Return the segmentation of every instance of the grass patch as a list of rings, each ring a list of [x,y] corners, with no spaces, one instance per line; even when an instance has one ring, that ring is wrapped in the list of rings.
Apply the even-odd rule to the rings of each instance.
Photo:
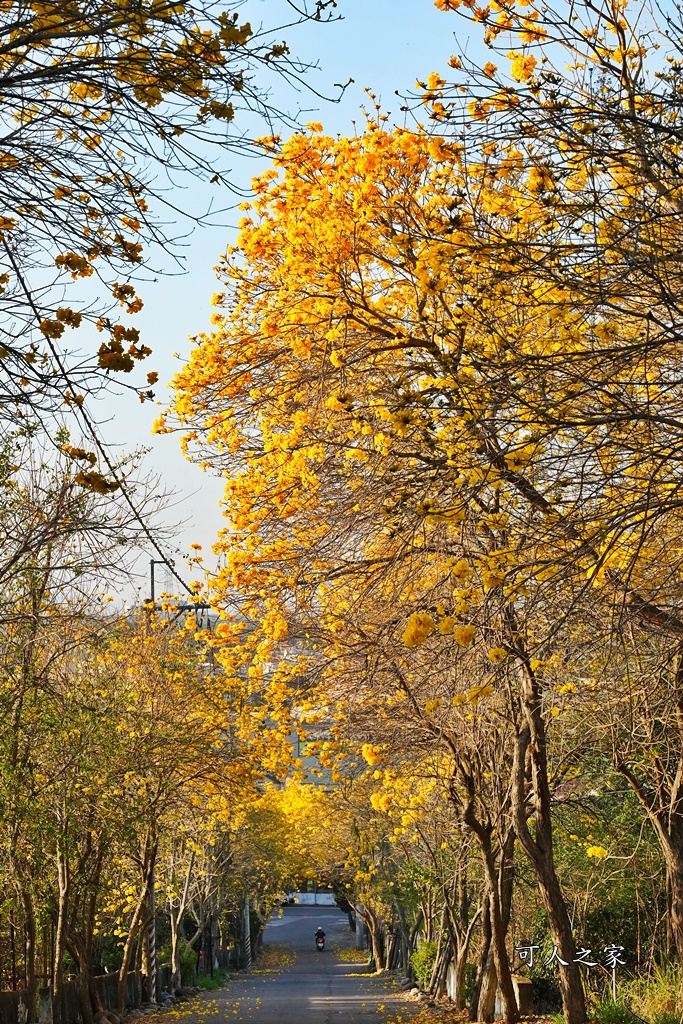
[[[620,997],[629,1004],[637,1015],[652,1024],[676,1024],[680,1022],[679,1001],[679,994],[681,982],[681,969],[673,965],[667,965],[663,967],[655,966],[650,973],[620,984]]]
[[[209,975],[201,975],[196,978],[196,986],[206,991],[214,991],[225,986],[229,980],[228,972],[222,969],[219,969],[214,972],[213,976]]]
[[[638,1024],[629,1006],[622,1002],[614,1002],[610,999],[596,1003],[591,1009],[590,1018],[593,1024]]]

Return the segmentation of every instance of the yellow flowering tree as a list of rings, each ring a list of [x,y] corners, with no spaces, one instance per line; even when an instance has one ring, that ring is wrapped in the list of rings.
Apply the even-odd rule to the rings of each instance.
[[[6,115],[1,155],[3,215],[0,219],[0,294],[7,319],[0,352],[0,387],[10,416],[24,416],[27,407],[37,410],[82,406],[85,397],[105,386],[111,374],[129,374],[150,352],[130,317],[142,308],[136,277],[156,246],[172,248],[173,230],[159,220],[153,167],[161,165],[198,174],[213,188],[231,183],[228,170],[216,162],[216,153],[250,148],[242,132],[233,133],[233,123],[245,109],[259,112],[268,123],[267,83],[258,84],[259,75],[298,76],[286,43],[269,32],[257,32],[235,12],[215,9],[211,3],[143,1],[133,9],[121,0],[44,0],[29,5],[8,0],[0,5],[3,93]],[[97,342],[85,359],[71,359],[70,332],[88,323]],[[319,0],[297,20],[324,20],[329,0]],[[151,371],[145,383],[128,384],[146,401],[157,376]],[[80,299],[72,284],[89,278],[88,293]],[[198,208],[191,216],[200,220],[206,211]]]
[[[207,466],[231,470],[225,494],[229,522],[218,548],[225,554],[217,582],[216,600],[237,591],[244,614],[259,622],[250,638],[246,658],[265,659],[287,632],[300,642],[306,637],[339,665],[353,645],[367,660],[367,677],[377,680],[381,670],[416,701],[406,680],[411,673],[407,651],[416,650],[421,714],[433,712],[442,698],[421,695],[430,676],[421,650],[442,652],[459,680],[473,670],[472,681],[448,700],[467,701],[473,707],[492,692],[491,669],[509,654],[522,671],[513,681],[515,728],[528,748],[540,751],[532,766],[543,827],[532,840],[529,832],[528,851],[541,871],[559,945],[571,949],[571,929],[553,864],[543,716],[532,654],[544,635],[527,629],[526,618],[535,613],[528,595],[547,594],[562,577],[557,558],[579,556],[588,570],[598,557],[581,545],[575,531],[562,528],[561,489],[555,513],[542,480],[549,467],[550,442],[538,430],[518,387],[522,379],[539,393],[546,385],[527,368],[563,343],[570,344],[584,331],[561,287],[540,302],[541,293],[532,277],[519,277],[514,263],[496,262],[496,287],[489,287],[488,221],[492,216],[514,225],[515,232],[533,238],[546,215],[541,196],[519,212],[526,171],[514,151],[482,152],[476,165],[460,143],[369,123],[363,137],[332,141],[314,127],[310,136],[293,136],[255,186],[257,197],[242,225],[239,260],[230,255],[221,270],[231,290],[216,298],[215,333],[201,338],[187,368],[176,379],[176,412],[187,448]],[[494,914],[496,963],[509,1014],[516,1014],[499,907]],[[528,788],[525,779],[515,789],[518,832],[526,823]],[[576,967],[568,968],[572,990],[584,1004]],[[533,748],[528,747],[527,719],[535,726]],[[558,321],[567,337],[558,342]]]

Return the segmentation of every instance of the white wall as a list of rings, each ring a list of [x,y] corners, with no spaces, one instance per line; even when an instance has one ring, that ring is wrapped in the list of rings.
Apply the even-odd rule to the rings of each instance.
[[[298,892],[293,894],[298,904],[305,905],[331,906],[335,905],[335,899],[333,893],[320,892],[318,893],[304,893]]]

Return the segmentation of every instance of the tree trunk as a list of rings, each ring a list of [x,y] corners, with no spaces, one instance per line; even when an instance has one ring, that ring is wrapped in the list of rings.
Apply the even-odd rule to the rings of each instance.
[[[66,922],[68,910],[68,897],[70,880],[68,862],[59,844],[58,843],[56,856],[57,862],[58,888],[58,906],[53,955],[53,1016],[54,1024],[62,1024],[63,1010],[63,964],[65,945]]]
[[[505,1020],[517,1020],[518,1011],[506,945],[506,939],[510,918],[514,877],[513,860],[515,834],[511,829],[498,850],[498,865],[495,869],[490,841],[487,831],[482,828],[482,835],[477,837],[484,852],[484,860],[486,871],[486,886],[481,903],[482,929],[482,946],[479,965],[470,1008],[470,1017],[475,1020],[492,1021],[494,1015],[496,991],[500,984]],[[464,975],[468,947],[479,911],[465,929],[463,911],[467,905],[461,892],[460,920],[457,925],[458,943],[456,947],[460,958],[460,986]],[[501,962],[510,985],[507,994],[501,980]],[[499,953],[496,953],[496,927],[499,935]],[[494,927],[494,913],[498,919]],[[488,842],[488,854],[484,851]]]
[[[147,896],[147,886],[145,885],[139,895],[130,924],[123,953],[123,957],[119,973],[117,1000],[117,1009],[120,1014],[124,1014],[126,1009],[127,991],[127,975],[134,944],[136,939],[140,920]],[[144,947],[144,936],[140,936],[139,941]]]
[[[437,960],[430,984],[430,994],[436,999],[441,999],[445,992],[448,970],[453,958],[453,948],[450,936],[445,939],[441,949],[440,954]]]
[[[445,904],[442,910],[441,917],[438,929],[437,940],[437,949],[431,976],[427,985],[427,991],[432,995],[437,982],[439,973],[441,966],[441,958],[445,942],[447,941],[444,935],[444,928],[447,911],[447,907]]]
[[[469,1011],[470,1020],[477,1021],[486,1019],[480,1013],[480,999],[487,967],[491,942],[490,915],[488,900],[484,897],[482,901],[481,942],[480,954]]]
[[[94,973],[92,969],[89,972],[89,987],[90,999],[94,1014],[95,1015],[102,1013],[104,1009],[95,980]]]
[[[36,928],[32,897],[28,889],[22,887],[21,892],[24,916],[25,956],[28,1021],[33,1022],[37,1020],[38,980],[36,974]]]
[[[93,1024],[93,1009],[91,1000],[90,985],[91,972],[85,964],[80,966],[79,979],[78,977],[81,1013],[83,1024]]]
[[[119,975],[117,999],[117,1007],[120,1014],[125,1013],[126,1003],[127,975],[134,944],[148,896],[150,880],[153,876],[157,852],[157,843],[150,832],[146,838],[142,860],[142,883],[129,928],[124,948],[122,961],[119,971]],[[140,935],[139,940],[143,948],[146,948],[145,935]]]
[[[467,958],[469,946],[469,941],[466,946],[459,948],[455,958],[455,982],[453,1000],[456,1009],[460,1010],[464,1010],[464,993],[465,971],[467,963]]]
[[[379,922],[373,911],[365,904],[363,917],[368,927],[370,935],[373,959],[375,964],[375,969],[378,973],[385,969],[384,956],[384,945]]]
[[[92,972],[87,958],[82,936],[75,933],[73,929],[69,929],[66,935],[65,944],[74,961],[78,965],[79,971],[77,982],[78,988],[81,1018],[84,1024],[93,1024],[93,1007],[90,993]]]
[[[384,958],[383,944],[378,922],[374,920],[370,928],[371,943],[374,963],[376,972],[380,972],[385,969]]]
[[[461,877],[459,881],[459,905],[457,919],[451,905],[447,902],[449,930],[451,945],[454,950],[455,976],[455,988],[453,1001],[458,1009],[464,1009],[464,1003],[462,991],[464,983],[465,971],[473,931],[482,911],[481,905],[476,911],[471,921],[468,921],[468,903],[465,882]],[[509,906],[506,917],[509,923]]]
[[[495,1000],[498,983],[492,940],[489,945],[486,959],[483,970],[477,1004],[475,1020],[487,1022],[489,1024],[494,1020]]]
[[[490,890],[489,897],[492,903],[492,947],[498,983],[501,991],[503,1006],[504,1019],[512,1024],[517,1020],[519,1015],[506,946],[506,928],[503,923],[498,894]]]
[[[171,953],[172,989],[180,987],[182,983],[181,976],[181,968],[178,954],[179,942],[179,934],[180,920],[172,909],[169,914],[171,930]]]
[[[522,669],[522,702],[524,721],[518,729],[513,770],[513,802],[515,826],[521,845],[534,867],[554,943],[564,963],[559,964],[560,986],[566,1024],[585,1024],[587,1017],[585,995],[579,966],[575,961],[576,952],[569,915],[555,868],[552,829],[551,799],[547,762],[545,723],[541,712],[539,687],[531,668],[525,663]],[[531,834],[527,819],[527,773],[529,769],[536,825],[535,836]]]
[[[410,980],[414,979],[411,962],[410,959],[415,948],[418,934],[423,921],[423,914],[421,908],[418,912],[416,920],[409,934],[407,947],[405,956],[406,964],[406,975]]]
[[[152,997],[150,979],[150,969],[149,946],[148,941],[149,915],[141,919],[139,926],[139,933],[141,945],[141,972],[143,979],[143,988],[145,1001],[150,1002]]]
[[[182,895],[176,908],[170,900],[169,909],[169,914],[171,930],[171,952],[172,988],[180,987],[182,983],[179,950],[184,915],[188,905],[190,888],[196,855],[195,851],[193,850],[186,870]]]
[[[649,767],[649,785],[641,780],[632,768],[620,759],[618,750],[614,751],[615,767],[626,778],[652,824],[665,860],[666,874],[667,942],[670,947],[675,947],[679,963],[683,963],[683,655],[679,649],[674,677],[674,689],[673,700],[676,711],[678,742],[677,763],[667,763],[665,769],[655,757]],[[683,1006],[683,978],[679,994],[679,1001]]]
[[[683,964],[683,849],[670,845],[665,851],[666,868],[670,891],[669,915],[671,932],[676,948],[678,962]],[[679,991],[679,1003],[683,1006],[683,978]]]
[[[144,942],[141,929],[138,928],[137,936],[135,941],[134,958],[134,1004],[137,1009],[143,1004],[142,969],[142,957],[144,946]]]
[[[404,909],[397,903],[394,904],[398,922],[398,958],[400,961],[396,965],[407,978],[408,970],[409,965],[408,958],[409,934]]]
[[[387,944],[386,957],[386,967],[390,970],[393,968],[398,936],[397,932],[392,930]]]
[[[511,886],[511,876],[508,884],[505,873],[509,871],[505,853],[508,841],[502,845],[499,851],[499,871],[496,870],[491,840],[489,832],[474,814],[473,801],[471,799],[465,811],[464,820],[477,839],[482,855],[488,892],[491,939],[491,948],[495,970],[502,997],[504,1018],[508,1024],[515,1024],[519,1016],[506,945],[506,934],[509,921],[509,908],[505,913],[501,900]],[[493,1011],[487,1007],[487,1013],[492,1015],[478,1019],[491,1020]]]
[[[84,958],[82,967],[87,973],[90,1002],[94,1013],[99,1013],[103,1011],[103,1006],[94,979],[94,944],[95,926],[101,878],[107,844],[105,834],[100,834],[94,867],[89,882],[89,895],[86,905],[87,911],[83,921],[84,941]]]

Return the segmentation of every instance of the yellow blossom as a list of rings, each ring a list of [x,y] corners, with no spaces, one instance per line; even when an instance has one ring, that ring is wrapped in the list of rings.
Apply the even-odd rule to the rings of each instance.
[[[435,624],[431,616],[427,613],[415,612],[410,617],[403,635],[403,642],[406,647],[414,647],[420,645],[434,630]]]
[[[537,63],[536,59],[531,55],[527,55],[519,54],[514,57],[511,68],[511,74],[514,79],[519,82],[525,82],[532,76]]]
[[[473,625],[469,624],[464,626],[456,627],[453,632],[454,638],[459,645],[465,647],[470,646],[475,634],[475,628]]]
[[[587,857],[593,857],[597,859],[605,859],[608,855],[608,851],[604,847],[597,845],[587,847],[586,852]]]
[[[488,659],[495,663],[499,663],[503,661],[507,655],[507,651],[504,649],[499,647],[488,649]]]

